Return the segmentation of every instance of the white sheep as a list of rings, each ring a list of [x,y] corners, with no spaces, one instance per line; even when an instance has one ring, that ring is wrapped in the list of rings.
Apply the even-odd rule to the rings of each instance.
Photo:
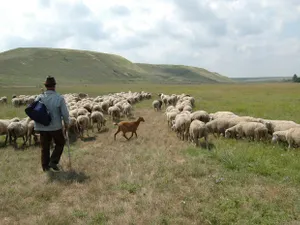
[[[0,120],[0,135],[6,135],[5,139],[4,146],[6,146],[8,138],[9,134],[8,136],[8,132],[7,127],[8,127],[10,123],[15,122],[21,121],[20,120],[20,119],[16,117],[10,120],[6,119],[4,119]]]
[[[101,103],[101,105],[102,111],[107,114],[108,113],[108,109],[110,105],[110,101],[107,100]]]
[[[123,111],[124,115],[128,118],[133,115],[132,114],[133,109],[132,105],[128,103],[124,103],[123,106]]]
[[[162,104],[163,104],[162,100],[154,100],[152,103],[152,104],[154,111],[161,111]]]
[[[258,119],[253,117],[249,117],[245,116],[246,117],[234,116],[226,116],[226,112],[223,116],[219,116],[215,119],[210,121],[206,124],[212,134],[213,133],[215,137],[215,133],[217,133],[218,137],[220,134],[225,135],[225,130],[236,125],[241,122],[256,122],[261,121]]]
[[[83,108],[79,108],[77,111],[77,116],[84,115],[88,115],[89,113],[87,109]]]
[[[94,132],[94,125],[96,122],[97,126],[98,132],[100,131],[102,126],[105,126],[106,122],[106,118],[105,120],[103,113],[97,111],[93,111],[95,112],[92,112],[91,116],[91,120],[92,132]]]
[[[88,115],[82,115],[78,116],[76,120],[76,124],[77,130],[78,130],[81,137],[83,137],[84,131],[85,129],[87,132],[87,136],[89,136],[89,132],[90,118]]]
[[[176,114],[175,120],[172,121],[172,130],[176,132],[178,137],[183,140],[188,140],[189,132],[189,128],[191,121],[190,116],[187,114],[178,114],[177,116]]]
[[[34,124],[36,123],[32,120],[30,120],[30,122],[28,124],[27,136],[29,140],[29,145],[31,145],[32,141],[32,135],[35,143],[36,144],[37,144],[37,140],[38,140],[36,133],[34,129]]]
[[[187,111],[192,112],[192,106],[188,105],[185,105],[182,110],[183,111]]]
[[[193,120],[190,125],[189,130],[189,135],[190,141],[191,141],[197,145],[195,146],[199,146],[199,139],[203,137],[205,140],[207,150],[209,146],[208,143],[208,135],[209,131],[204,122],[197,120]]]
[[[241,122],[236,125],[230,128],[226,129],[225,133],[225,137],[228,138],[233,137],[237,138],[236,137],[242,138],[245,137],[250,139],[251,140],[256,140],[258,141],[263,139],[266,140],[268,136],[268,131],[267,127],[263,124],[258,122]]]
[[[296,127],[300,127],[300,124],[293,122],[295,121],[283,120],[266,120],[262,119],[262,122],[266,125],[268,129],[270,134],[273,134],[273,132],[280,131],[288,130],[288,129]]]
[[[213,120],[212,120],[207,123],[206,124],[207,129],[208,127],[209,132],[213,134],[216,137],[215,133],[216,134],[218,135],[216,136],[220,136],[220,134],[224,135],[225,134],[225,130],[229,128],[229,123],[228,119],[224,118],[217,118]]]
[[[288,148],[296,147],[300,147],[300,129],[299,127],[295,127],[293,128],[289,128],[291,129],[287,130],[286,137],[286,139],[288,143]]]
[[[227,117],[225,118],[230,117],[235,117],[239,116],[233,113],[234,112],[226,111],[218,111],[214,113],[210,113],[209,115],[212,121],[213,120],[214,120],[218,118],[222,118]]]
[[[96,111],[103,112],[103,108],[102,110],[101,104],[95,104],[92,109],[92,112]]]
[[[120,109],[116,106],[111,106],[110,108],[109,106],[108,113],[111,117],[111,119],[112,121],[116,121],[120,119],[121,113]]]
[[[276,131],[273,133],[271,142],[273,143],[284,142],[282,143],[287,142],[286,137],[287,131],[289,130],[286,130],[282,131]]]
[[[169,127],[173,126],[172,125],[172,121],[175,120],[176,117],[179,112],[180,111],[174,110],[171,111],[166,113],[167,119],[168,128]]]
[[[177,110],[173,105],[169,106],[168,106],[165,111],[165,113],[169,112],[174,109],[176,109]],[[178,110],[178,111],[179,111],[180,110]]]
[[[18,98],[13,98],[11,101],[13,106],[16,107],[18,107],[22,105],[22,99]]]
[[[23,139],[23,146],[25,146],[28,140],[28,125],[31,120],[29,117],[27,117],[22,120],[18,122],[13,122],[8,125],[7,129],[9,137],[10,143],[10,145],[12,141],[12,137],[14,139],[13,141],[16,147],[17,147],[17,143],[16,142],[17,138],[22,137]]]
[[[0,98],[0,104],[7,104],[7,97],[5,96],[1,97]]]
[[[68,131],[73,133],[76,134],[79,132],[77,128],[77,122],[76,117],[70,116],[69,119],[69,124]]]
[[[69,111],[69,116],[72,117],[73,117],[77,118],[78,116],[78,109],[77,108]],[[87,111],[81,111],[81,115],[85,115],[85,112]]]
[[[205,123],[209,122],[210,121],[210,117],[208,113],[205,111],[203,110],[199,110],[194,112],[191,114],[191,118],[192,122],[194,120],[199,120]]]
[[[92,112],[92,104],[88,102],[84,104],[83,107],[84,108],[89,112]]]

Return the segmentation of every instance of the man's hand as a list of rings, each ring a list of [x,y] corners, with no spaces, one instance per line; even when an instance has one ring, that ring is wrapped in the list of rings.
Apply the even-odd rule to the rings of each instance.
[[[65,137],[66,135],[66,134],[69,128],[69,124],[65,124],[64,131]]]

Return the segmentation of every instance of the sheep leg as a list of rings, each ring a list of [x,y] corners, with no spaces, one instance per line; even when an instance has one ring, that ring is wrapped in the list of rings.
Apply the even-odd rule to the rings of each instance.
[[[81,138],[83,137],[82,128],[79,126],[78,128],[79,134]]]
[[[92,132],[94,132],[94,124],[92,120],[91,123]]]
[[[193,138],[192,135],[190,135],[189,140],[191,142],[193,142]]]
[[[209,146],[208,139],[206,136],[204,138],[206,143],[206,147],[209,151]]]
[[[120,128],[119,127],[117,131],[114,135],[114,140],[116,140],[116,135],[120,132]]]
[[[10,144],[14,144],[16,141],[16,137],[13,135],[12,135]]]
[[[217,138],[217,136],[215,132],[212,133],[215,138]]]
[[[176,131],[176,136],[181,139],[181,133],[178,131]]]
[[[288,145],[289,143],[288,148],[289,151],[291,149],[293,145],[293,141],[292,140],[288,140]]]
[[[9,136],[9,143],[11,146],[12,142],[12,134],[10,133],[6,134]]]
[[[129,140],[124,132],[123,131],[123,136],[128,140]]]
[[[197,138],[195,138],[195,144],[197,148],[199,145],[199,139]]]
[[[8,145],[7,144],[8,136],[8,134],[6,134],[5,143],[4,141],[4,146]]]
[[[25,137],[23,135],[23,141],[24,139],[23,146],[26,146],[28,140],[28,136],[26,134]]]
[[[189,134],[190,133],[186,132],[186,138],[187,142],[189,139]]]
[[[180,139],[183,140],[184,140],[184,132],[182,130],[180,133]]]
[[[261,138],[262,140],[260,132],[259,132],[255,134],[255,139],[258,141],[262,141]]]
[[[77,126],[75,126],[74,125],[73,130],[77,137],[78,133],[79,135],[79,130]]]
[[[79,128],[81,129],[80,133],[81,131],[81,136],[83,139],[84,133],[84,128],[83,127]]]
[[[127,139],[130,140],[133,136],[134,132],[132,132],[131,136]]]
[[[79,136],[82,138],[82,132],[80,124],[77,122],[76,123],[76,128],[78,131]]]
[[[15,149],[16,148],[18,148],[17,142],[17,138],[14,134],[13,138],[15,139],[13,141]]]

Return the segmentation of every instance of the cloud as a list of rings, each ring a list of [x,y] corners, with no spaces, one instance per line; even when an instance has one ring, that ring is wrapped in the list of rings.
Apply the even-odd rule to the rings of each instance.
[[[39,2],[37,3],[39,3],[41,7],[46,7],[46,8],[50,6],[51,4],[51,0],[39,0]]]
[[[113,6],[110,8],[111,12],[118,15],[123,16],[125,15],[126,16],[130,14],[130,10],[126,7],[121,5],[117,5]]]
[[[119,1],[115,0],[107,1],[81,0],[31,0],[25,1],[9,0],[0,5],[1,14],[0,19],[1,34],[0,39],[0,51],[21,47],[52,47],[82,49],[119,54],[134,62],[139,62],[161,64],[182,64],[200,67],[232,77],[253,76],[291,76],[295,73],[300,73],[300,31],[298,27],[300,23],[300,2],[296,0],[283,1],[279,0],[148,0],[141,1],[129,0]]]

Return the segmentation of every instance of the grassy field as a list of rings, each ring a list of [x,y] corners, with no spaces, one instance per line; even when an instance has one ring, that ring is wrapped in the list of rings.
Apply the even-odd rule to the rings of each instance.
[[[113,141],[114,126],[108,121],[108,132],[95,133],[96,140],[88,141],[79,140],[71,145],[72,164],[74,171],[70,172],[66,169],[67,159],[67,149],[65,149],[61,164],[66,171],[58,174],[44,174],[40,166],[40,150],[36,147],[31,147],[22,151],[16,151],[10,147],[0,148],[0,183],[1,187],[0,198],[0,224],[214,224],[300,224],[300,150],[287,151],[286,147],[264,143],[230,140],[210,136],[211,151],[201,148],[196,148],[189,143],[178,140],[175,134],[168,130],[165,115],[152,111],[151,104],[158,93],[190,94],[196,98],[196,109],[202,109],[211,112],[228,110],[238,114],[273,119],[293,120],[300,123],[299,104],[300,89],[297,84],[277,83],[273,84],[242,84],[185,86],[181,85],[118,85],[58,87],[58,92],[63,93],[85,92],[92,96],[121,91],[147,91],[153,93],[153,98],[135,105],[135,116],[143,116],[145,120],[138,129],[138,138],[127,142],[121,135],[117,137],[117,141]],[[8,87],[0,89],[0,96],[6,95],[10,98],[12,94],[31,94],[38,93],[39,89],[28,87]],[[0,118],[10,118],[14,116],[25,116],[22,109],[1,106]]]
[[[227,77],[208,71],[202,68],[198,68],[180,65],[155,65],[134,63],[118,55],[91,51],[85,51],[69,49],[43,48],[19,48],[0,53],[0,86],[5,84],[14,85],[27,85],[38,86],[43,78],[49,75],[55,76],[60,82],[60,84],[86,84],[117,83],[121,84],[126,83],[139,83],[143,82],[152,83],[200,83],[235,82]]]

